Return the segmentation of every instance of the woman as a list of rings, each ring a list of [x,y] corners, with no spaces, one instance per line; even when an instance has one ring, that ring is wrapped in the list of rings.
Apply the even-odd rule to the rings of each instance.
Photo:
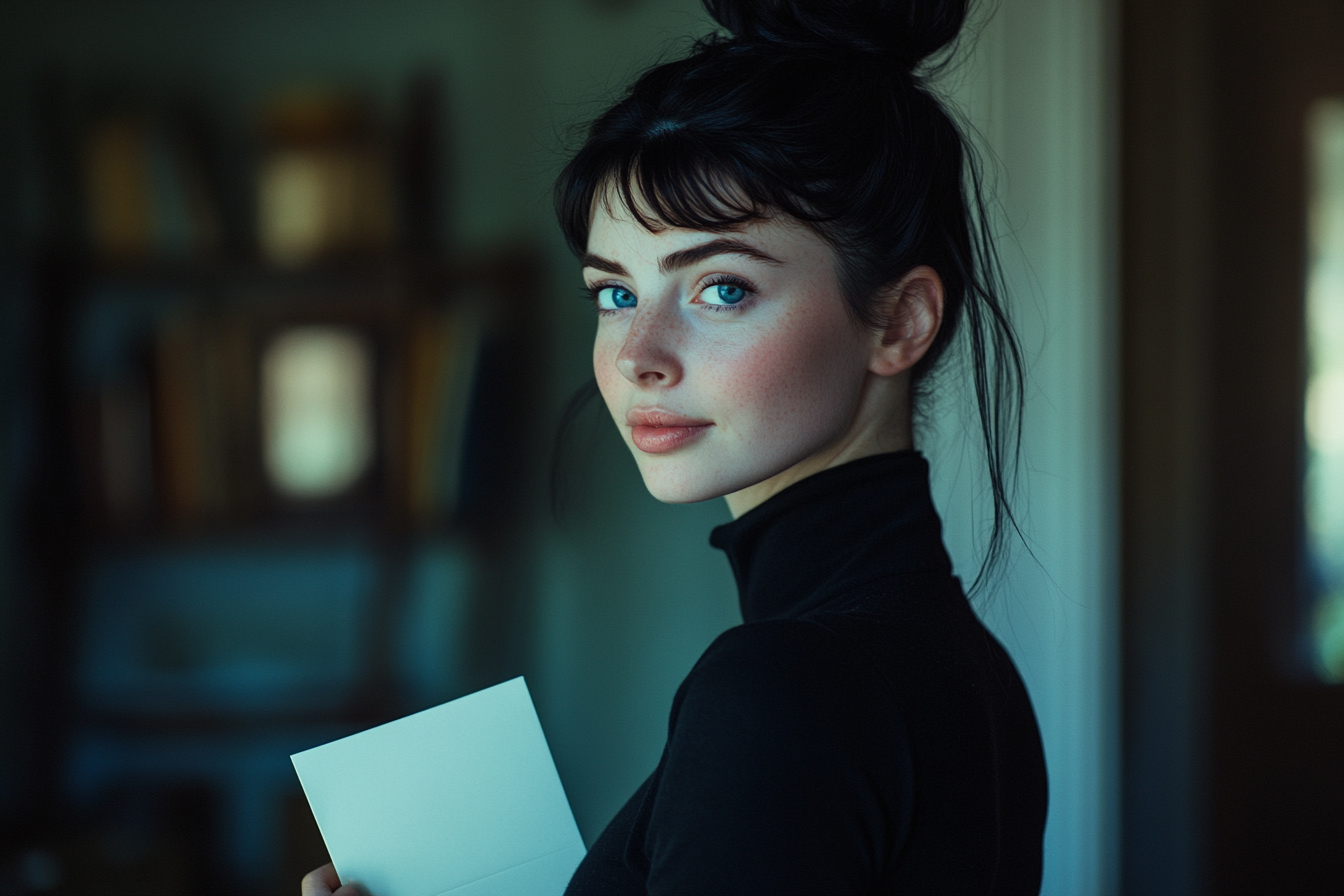
[[[597,307],[595,381],[653,496],[674,503],[724,496],[735,520],[715,530],[710,541],[727,553],[739,586],[744,621],[710,645],[676,694],[661,762],[596,841],[569,884],[569,894],[844,893],[1035,893],[1040,885],[1047,782],[1038,730],[1025,689],[1005,652],[974,616],[943,547],[924,459],[913,450],[912,421],[922,386],[956,333],[965,335],[996,503],[989,569],[1011,524],[1004,483],[1016,446],[1021,375],[969,144],[925,82],[966,21],[967,1],[907,0],[704,0],[711,15],[731,34],[701,41],[688,58],[654,67],[599,119],[556,185],[559,218]],[[326,868],[307,879],[317,893],[337,883]]]

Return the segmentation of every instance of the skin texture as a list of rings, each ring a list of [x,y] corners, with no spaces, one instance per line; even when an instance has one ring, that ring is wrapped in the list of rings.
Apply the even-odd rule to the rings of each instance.
[[[806,475],[862,457],[911,447],[909,370],[929,348],[941,322],[944,289],[937,273],[927,266],[916,267],[881,292],[886,329],[868,329],[855,321],[843,301],[831,246],[801,221],[779,214],[719,234],[672,227],[649,231],[614,201],[596,204],[583,271],[586,284],[598,294],[599,319],[592,360],[599,389],[650,490],[661,501],[682,503],[724,496],[735,518]],[[640,449],[638,414],[661,411],[702,424],[682,445],[656,453]],[[719,240],[733,240],[741,245],[679,266],[676,255]],[[745,284],[747,296],[726,310],[710,304],[724,294],[714,283]]]
[[[329,863],[306,874],[302,880],[301,887],[302,896],[367,896],[366,891],[356,883],[341,885],[333,864]]]

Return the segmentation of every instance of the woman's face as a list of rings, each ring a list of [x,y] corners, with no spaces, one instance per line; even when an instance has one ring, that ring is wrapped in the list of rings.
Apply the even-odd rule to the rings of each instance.
[[[631,448],[650,493],[663,502],[690,502],[728,495],[776,476],[842,441],[853,423],[867,376],[872,335],[853,322],[841,295],[831,249],[815,232],[791,217],[780,215],[720,233],[671,228],[651,233],[618,204],[598,202],[584,260],[584,278],[597,300],[599,320],[593,355],[597,384],[623,438]]]

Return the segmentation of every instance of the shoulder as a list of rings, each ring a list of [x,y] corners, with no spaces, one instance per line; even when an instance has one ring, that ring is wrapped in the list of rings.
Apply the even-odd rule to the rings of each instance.
[[[781,619],[739,625],[725,631],[708,647],[693,670],[688,682],[702,682],[727,676],[748,681],[759,679],[774,680],[774,675],[783,674],[788,680],[807,674],[845,678],[863,675],[867,670],[854,654],[855,647],[849,640],[827,627],[802,619]]]
[[[789,620],[748,624],[728,631],[711,645],[684,684],[674,711],[668,743],[649,805],[644,845],[650,864],[650,892],[867,892],[904,841],[911,810],[913,789],[909,749],[899,712],[880,680],[844,638],[812,623]]]
[[[858,644],[816,623],[798,620],[776,620],[738,626],[725,632],[707,649],[683,685],[674,716],[674,727],[689,727],[704,735],[718,730],[738,741],[775,740],[788,735],[797,744],[816,740],[818,730],[865,732],[865,739],[904,739],[897,703],[883,675],[867,660]]]

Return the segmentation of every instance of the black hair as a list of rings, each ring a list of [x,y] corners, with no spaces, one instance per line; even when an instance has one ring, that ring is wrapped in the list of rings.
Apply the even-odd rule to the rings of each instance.
[[[586,247],[595,202],[618,202],[651,231],[667,226],[719,232],[781,211],[811,226],[834,250],[843,295],[856,320],[880,328],[881,290],[921,264],[934,268],[945,283],[944,317],[936,339],[912,372],[912,407],[927,392],[927,376],[959,333],[967,345],[993,500],[993,524],[986,555],[972,592],[1003,559],[1008,528],[1018,530],[1009,502],[1020,445],[1023,392],[1022,353],[1007,313],[1003,277],[990,230],[981,165],[973,144],[929,82],[947,63],[968,15],[968,0],[703,0],[710,15],[726,30],[697,41],[688,56],[647,69],[620,100],[592,123],[585,143],[563,170],[554,188],[557,214],[570,249],[581,256]],[[565,411],[562,428],[595,390],[589,382]]]

